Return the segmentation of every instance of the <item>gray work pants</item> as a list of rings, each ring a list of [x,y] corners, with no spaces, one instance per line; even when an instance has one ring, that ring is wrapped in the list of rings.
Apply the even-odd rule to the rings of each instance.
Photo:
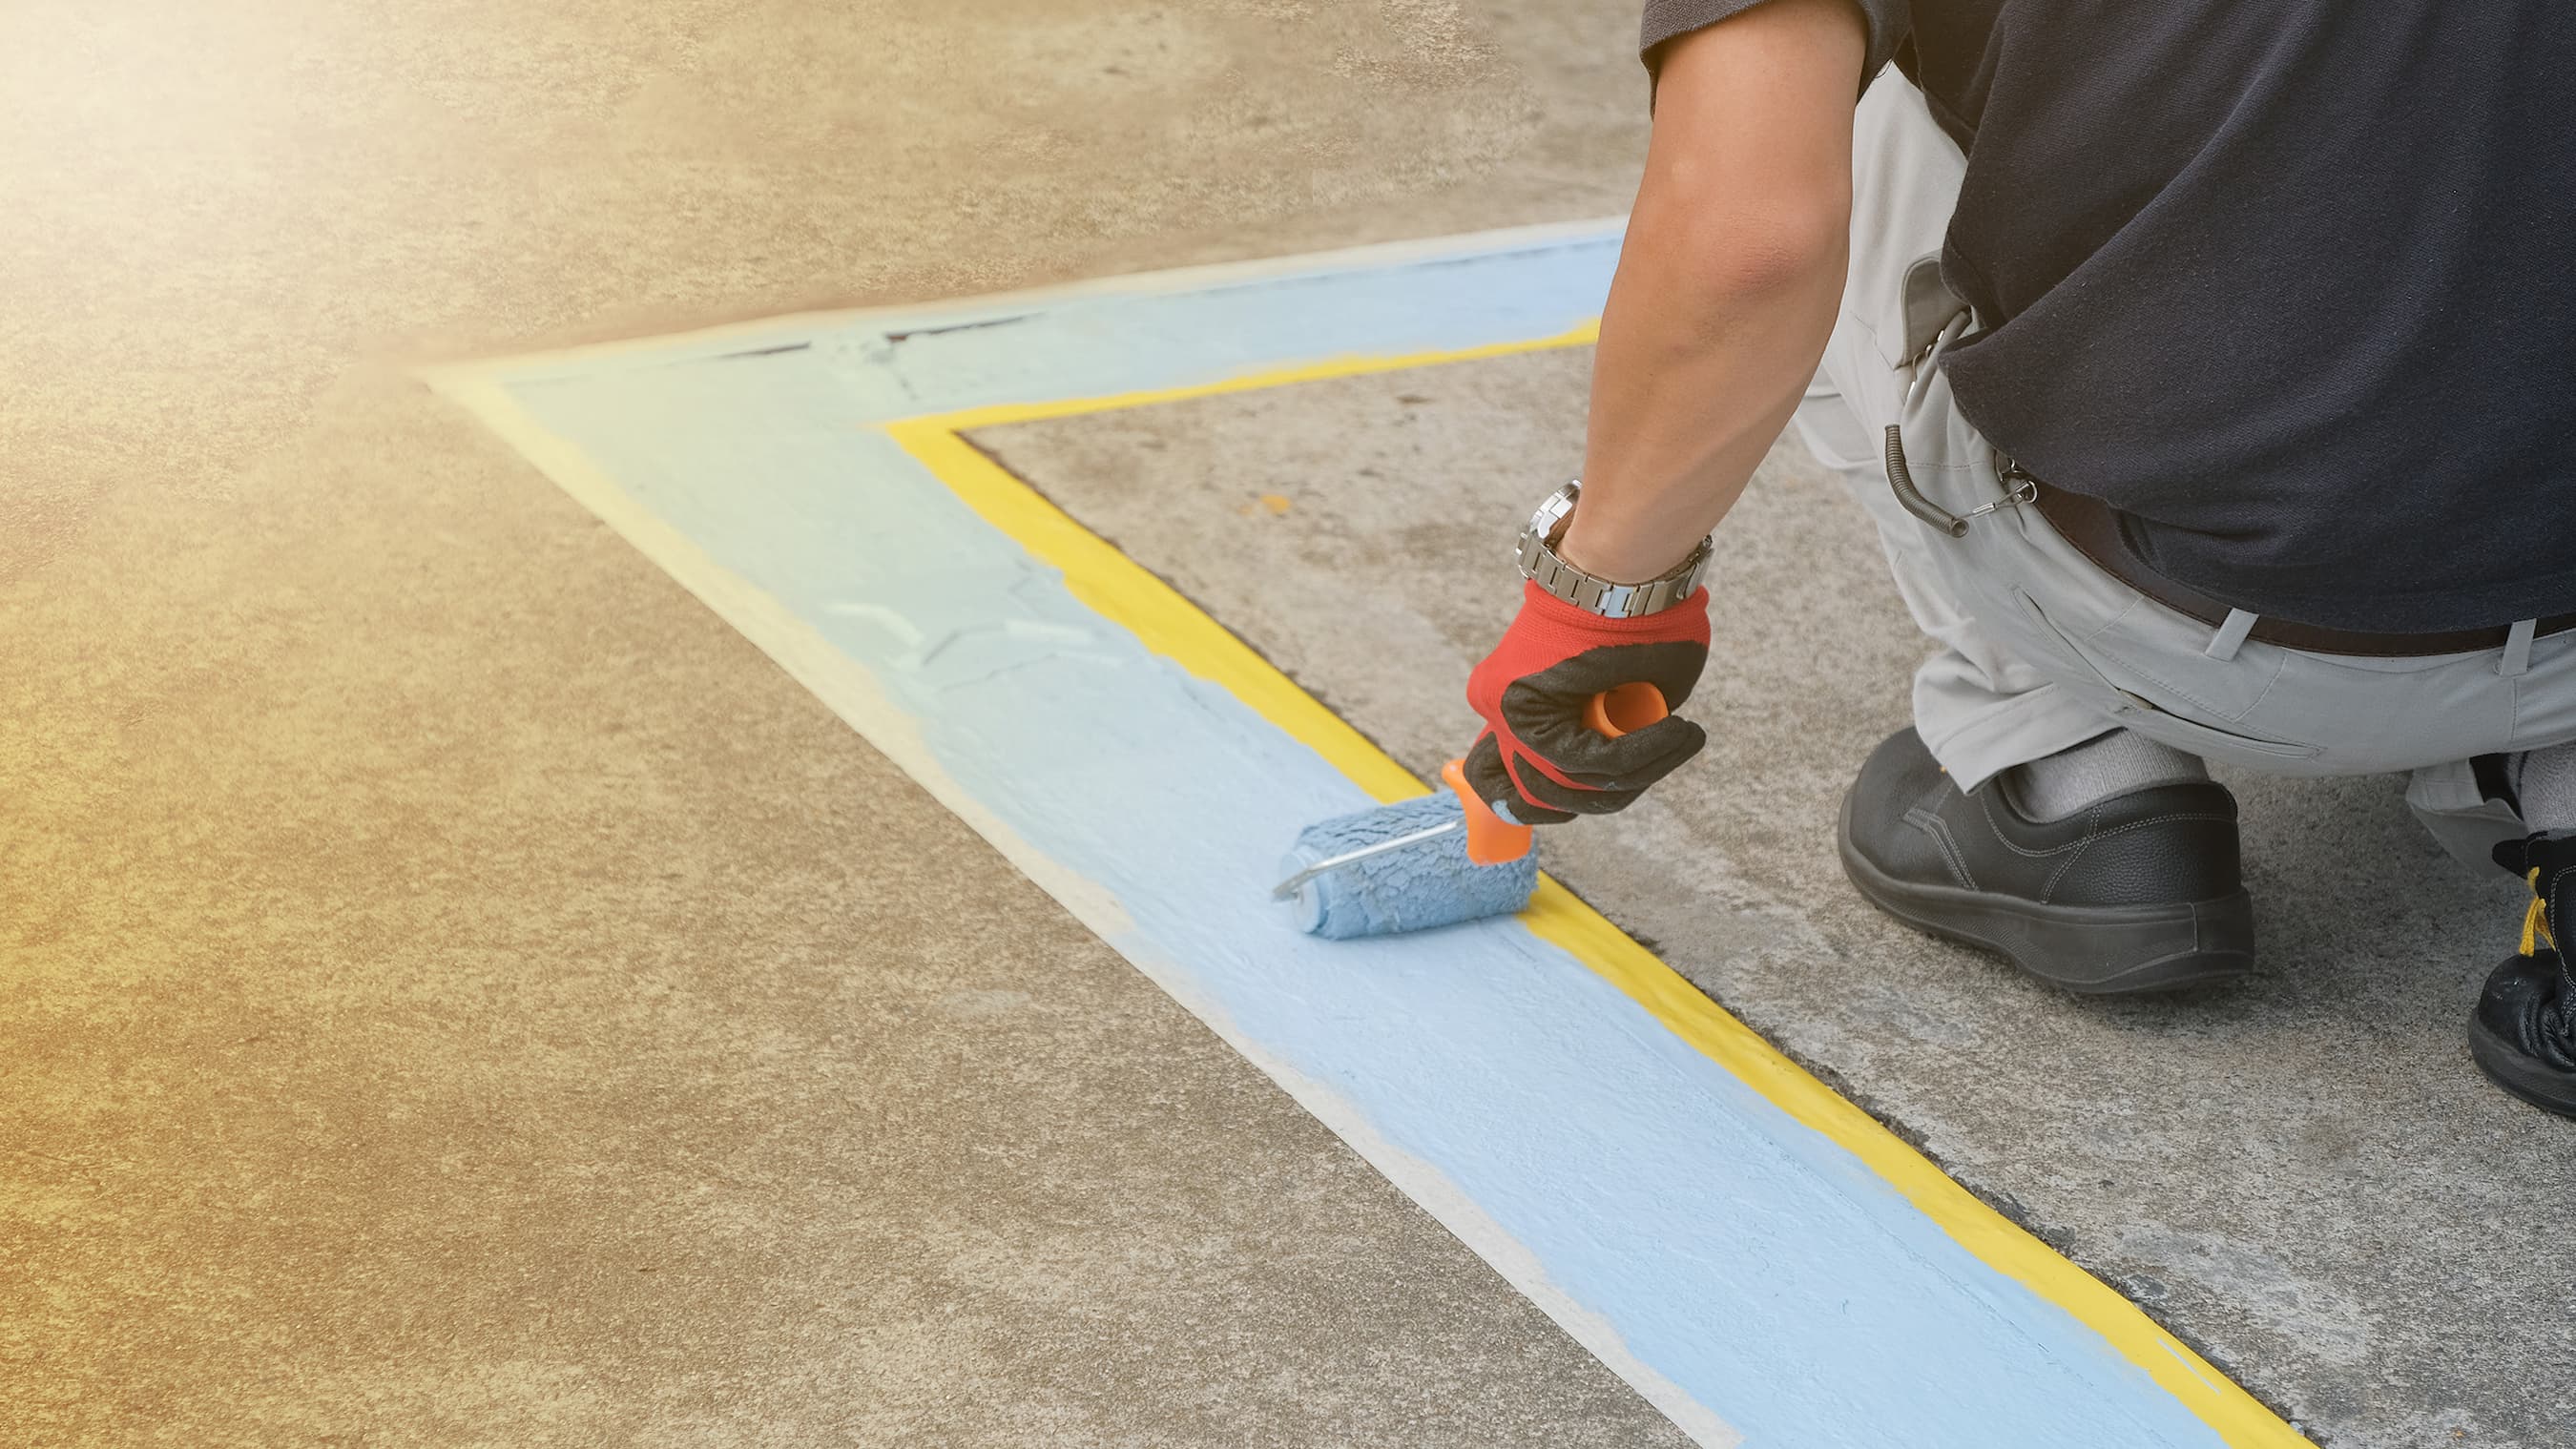
[[[1866,93],[1857,112],[1852,250],[1843,312],[1796,422],[1817,459],[1841,474],[1877,524],[1899,590],[1919,626],[1939,647],[1914,678],[1914,718],[1927,747],[1964,789],[2007,769],[2124,726],[2212,761],[2273,773],[2311,775],[2411,772],[2409,803],[2452,855],[2484,867],[2489,846],[2522,830],[2505,805],[2483,799],[2468,763],[2471,757],[2576,740],[2576,632],[2535,639],[2525,625],[2500,649],[2413,658],[2343,657],[2245,639],[2248,614],[2217,628],[2152,601],[2090,562],[2030,507],[2008,505],[1977,515],[1957,538],[1907,512],[1892,491],[1882,452],[1884,428],[1897,423],[1915,484],[1936,505],[1959,516],[2007,498],[1998,454],[1957,411],[1937,359],[1972,323],[1967,306],[1941,283],[1938,260],[1965,166],[1961,152],[1930,117],[1919,91],[1891,67]]]

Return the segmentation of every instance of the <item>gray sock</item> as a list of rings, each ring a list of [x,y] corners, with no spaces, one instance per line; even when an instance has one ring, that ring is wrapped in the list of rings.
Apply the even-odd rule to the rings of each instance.
[[[2160,784],[2207,781],[2208,775],[2200,758],[2126,729],[2117,729],[2056,754],[2012,768],[2001,777],[2013,805],[2032,820],[2051,821],[2069,817],[2097,801]]]
[[[2533,831],[2576,829],[2576,742],[2516,754],[2508,762],[2508,775],[2520,803],[2520,812],[2527,828]]]

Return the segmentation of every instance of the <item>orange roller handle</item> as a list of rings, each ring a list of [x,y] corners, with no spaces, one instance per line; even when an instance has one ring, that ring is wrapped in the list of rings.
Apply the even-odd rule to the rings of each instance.
[[[1533,827],[1507,822],[1473,791],[1464,773],[1464,759],[1454,759],[1443,765],[1440,776],[1459,798],[1465,815],[1466,849],[1470,862],[1482,866],[1505,864],[1524,857],[1533,843]],[[1635,681],[1592,696],[1585,705],[1584,724],[1596,733],[1615,739],[1667,718],[1670,709],[1659,689],[1650,682]]]
[[[1507,823],[1473,791],[1464,773],[1464,759],[1453,759],[1442,766],[1441,776],[1458,797],[1465,813],[1466,851],[1471,863],[1482,866],[1503,864],[1518,860],[1530,850],[1533,837],[1532,827]]]
[[[1588,728],[1607,738],[1615,739],[1663,720],[1669,716],[1668,704],[1656,685],[1645,681],[1634,681],[1593,696],[1586,704],[1584,720]]]

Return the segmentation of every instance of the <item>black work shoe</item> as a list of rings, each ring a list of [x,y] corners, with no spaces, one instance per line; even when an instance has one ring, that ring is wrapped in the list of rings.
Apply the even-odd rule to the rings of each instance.
[[[1919,929],[2005,955],[2034,976],[2079,993],[2164,991],[2243,976],[2250,968],[2254,948],[2252,900],[2241,884],[2236,802],[2224,787],[2208,781],[2151,786],[2102,800],[2061,821],[2027,819],[1993,783],[1971,794],[1957,789],[1910,727],[1887,739],[1863,766],[1843,805],[1838,832],[1841,857],[1851,881],[1875,906]]]
[[[2576,1117],[2576,977],[2555,944],[2563,897],[2576,870],[2576,837],[2542,833],[2496,847],[2497,863],[2524,876],[2533,889],[2519,951],[2505,960],[2488,979],[2469,1025],[2471,1056],[2490,1079],[2514,1095],[2553,1113]]]

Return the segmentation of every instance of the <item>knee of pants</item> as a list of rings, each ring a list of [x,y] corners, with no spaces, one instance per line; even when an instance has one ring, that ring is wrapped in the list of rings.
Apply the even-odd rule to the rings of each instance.
[[[2524,837],[2528,828],[2508,802],[2486,796],[2471,762],[2462,761],[2412,771],[2406,798],[2411,811],[2446,853],[2465,867],[2481,874],[2497,870],[2491,852],[2497,845]]]

